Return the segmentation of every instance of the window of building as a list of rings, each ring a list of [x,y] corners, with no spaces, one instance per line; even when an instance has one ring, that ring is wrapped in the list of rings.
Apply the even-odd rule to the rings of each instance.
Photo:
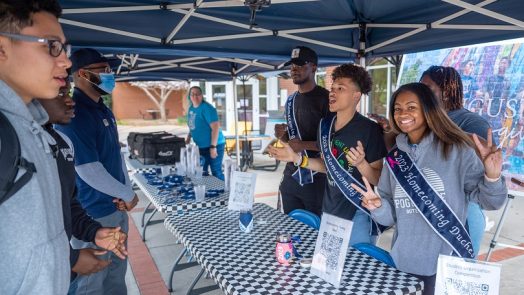
[[[198,86],[202,89],[203,95],[205,98],[206,94],[206,82],[204,81],[200,81]]]
[[[386,60],[381,58],[374,61],[367,67],[367,69],[371,76],[373,83],[372,91],[369,93],[368,108],[369,112],[381,115],[387,117],[388,115],[388,106],[390,98],[395,89],[397,77],[395,67]]]
[[[226,86],[225,84],[222,84],[218,85],[212,85],[211,92],[212,90],[212,101],[217,111],[217,112],[221,126],[226,126],[226,111],[227,113],[226,104]],[[206,87],[202,88],[204,90],[205,88]]]
[[[262,115],[266,115],[267,113],[267,82],[266,78],[261,76],[260,78],[259,76],[259,114]]]
[[[322,87],[326,88],[326,69],[324,68],[317,68],[317,73],[316,71],[315,78],[316,84]]]

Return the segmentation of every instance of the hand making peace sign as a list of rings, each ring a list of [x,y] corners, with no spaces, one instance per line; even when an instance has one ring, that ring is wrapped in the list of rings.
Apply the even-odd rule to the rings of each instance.
[[[376,209],[382,206],[382,201],[380,197],[376,194],[375,193],[368,181],[365,177],[362,177],[363,180],[366,187],[366,191],[365,191],[358,186],[354,184],[351,184],[352,187],[360,193],[362,194],[362,206],[371,211]]]
[[[486,176],[490,178],[496,178],[500,177],[502,169],[502,153],[501,149],[493,145],[492,134],[492,128],[488,129],[487,140],[484,144],[479,139],[477,135],[473,134],[473,139],[475,143],[480,158],[484,165],[485,171]]]

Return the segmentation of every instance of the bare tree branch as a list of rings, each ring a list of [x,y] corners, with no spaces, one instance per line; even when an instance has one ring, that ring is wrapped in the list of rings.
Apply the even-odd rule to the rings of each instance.
[[[169,98],[172,91],[179,90],[187,91],[189,87],[188,83],[184,81],[146,81],[142,82],[131,82],[130,84],[143,90],[149,98],[153,101],[160,112],[161,118],[163,121],[167,121],[167,112],[165,107],[166,103]]]

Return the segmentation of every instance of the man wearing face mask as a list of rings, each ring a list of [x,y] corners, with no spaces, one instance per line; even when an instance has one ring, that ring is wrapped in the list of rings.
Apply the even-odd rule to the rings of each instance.
[[[94,49],[85,48],[72,53],[71,59],[73,64],[71,68],[75,86],[72,99],[76,102],[75,111],[75,116],[68,125],[60,125],[56,128],[67,135],[72,141],[75,152],[75,169],[77,173],[76,179],[78,192],[77,198],[88,214],[105,227],[120,227],[127,235],[128,229],[128,218],[127,213],[117,209],[122,207],[129,211],[137,204],[138,199],[131,186],[120,150],[116,121],[112,112],[103,102],[101,96],[110,94],[115,86],[115,82],[108,59]],[[111,265],[96,273],[89,275],[80,275],[74,281],[69,293],[80,294],[127,294],[125,279],[127,261],[116,257],[113,253],[109,253],[102,259],[111,260]],[[97,248],[94,244],[81,241],[73,238],[71,242],[74,249]]]

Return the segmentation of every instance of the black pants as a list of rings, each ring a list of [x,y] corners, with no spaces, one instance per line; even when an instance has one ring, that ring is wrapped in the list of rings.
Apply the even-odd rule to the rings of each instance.
[[[413,274],[410,274],[418,278],[424,282],[424,290],[422,294],[425,295],[434,295],[436,279],[436,275],[429,276],[425,276]]]
[[[306,184],[302,186],[290,175],[284,175],[284,176],[279,188],[282,196],[282,202],[285,215],[296,209],[304,209],[312,212],[321,217],[323,197],[325,192],[326,182],[326,174],[318,173],[314,176],[314,182],[311,184]]]

